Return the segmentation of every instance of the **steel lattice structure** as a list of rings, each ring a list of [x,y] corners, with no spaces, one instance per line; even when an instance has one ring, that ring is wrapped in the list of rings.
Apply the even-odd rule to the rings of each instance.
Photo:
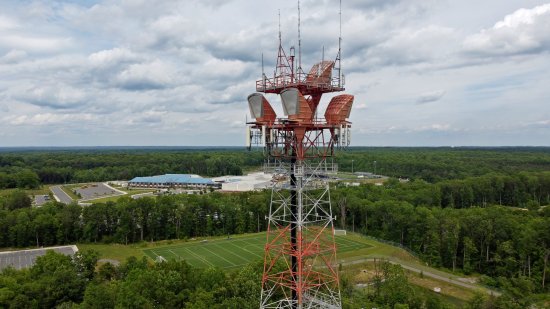
[[[329,103],[323,118],[316,118],[317,108],[323,94],[344,91],[344,85],[340,67],[340,48],[335,61],[322,60],[314,65],[307,74],[302,71],[301,60],[295,61],[294,48],[290,49],[289,57],[283,50],[279,33],[279,49],[276,66],[272,79],[264,75],[256,83],[256,92],[248,97],[250,111],[255,121],[247,123],[247,146],[258,145],[264,147],[266,158],[265,170],[274,174],[268,224],[260,308],[341,308],[338,274],[336,270],[336,249],[328,179],[329,175],[337,171],[337,166],[332,160],[335,150],[349,145],[351,124],[348,120],[354,97],[346,94],[333,97]],[[262,93],[280,95],[286,117],[280,118]]]

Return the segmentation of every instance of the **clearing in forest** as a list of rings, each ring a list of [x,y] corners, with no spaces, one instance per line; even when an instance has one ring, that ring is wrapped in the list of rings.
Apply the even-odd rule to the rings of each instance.
[[[253,261],[263,260],[264,256],[264,246],[266,239],[265,234],[259,234],[249,237],[238,237],[232,238],[190,242],[177,245],[148,249],[143,250],[144,254],[155,261],[162,260],[184,260],[191,265],[198,267],[209,267],[232,268],[241,267],[248,264]],[[346,236],[336,236],[336,240],[338,253],[353,251],[371,247],[369,244],[351,239]]]

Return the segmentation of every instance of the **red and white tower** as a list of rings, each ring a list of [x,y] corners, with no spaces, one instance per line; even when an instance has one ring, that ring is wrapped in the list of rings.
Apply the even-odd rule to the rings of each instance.
[[[300,54],[297,62],[292,47],[288,56],[283,50],[279,34],[279,48],[276,67],[273,77],[262,76],[256,83],[256,92],[248,97],[249,108],[254,122],[249,122],[247,128],[247,146],[258,145],[263,147],[266,155],[265,169],[274,174],[268,224],[260,308],[341,308],[338,274],[336,268],[336,249],[328,177],[337,171],[337,166],[332,160],[336,149],[349,145],[351,124],[348,120],[354,97],[347,94],[337,95],[330,100],[323,118],[317,118],[317,109],[323,94],[344,91],[344,84],[340,63],[340,47],[335,61],[322,61],[314,65],[308,73],[302,72]],[[269,102],[262,93],[279,95],[282,102],[285,117],[278,117]]]

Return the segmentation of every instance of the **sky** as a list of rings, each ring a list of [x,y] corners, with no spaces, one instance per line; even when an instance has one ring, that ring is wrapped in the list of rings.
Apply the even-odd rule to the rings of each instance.
[[[244,146],[245,124],[248,114],[247,96],[255,91],[255,81],[261,78],[263,53],[265,74],[272,75],[277,55],[279,20],[284,48],[297,47],[297,0],[213,0],[9,1],[0,1],[0,146]],[[350,119],[352,123],[352,146],[550,146],[550,3],[544,1],[518,0],[451,1],[445,0],[342,0],[342,67],[346,83],[346,93],[356,95]],[[334,59],[337,53],[339,30],[339,0],[301,0],[301,29],[302,63],[305,71],[323,58]],[[267,95],[279,116],[283,114],[280,99],[273,95]],[[324,109],[331,96],[324,96],[320,108]]]

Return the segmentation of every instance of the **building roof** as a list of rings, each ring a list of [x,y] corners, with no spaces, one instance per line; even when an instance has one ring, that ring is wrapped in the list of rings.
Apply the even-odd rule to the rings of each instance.
[[[167,174],[163,175],[159,175],[146,177],[136,177],[128,182],[131,183],[145,183],[166,184],[170,183],[171,184],[215,184],[212,179],[206,178],[202,178],[201,176],[190,174]]]

